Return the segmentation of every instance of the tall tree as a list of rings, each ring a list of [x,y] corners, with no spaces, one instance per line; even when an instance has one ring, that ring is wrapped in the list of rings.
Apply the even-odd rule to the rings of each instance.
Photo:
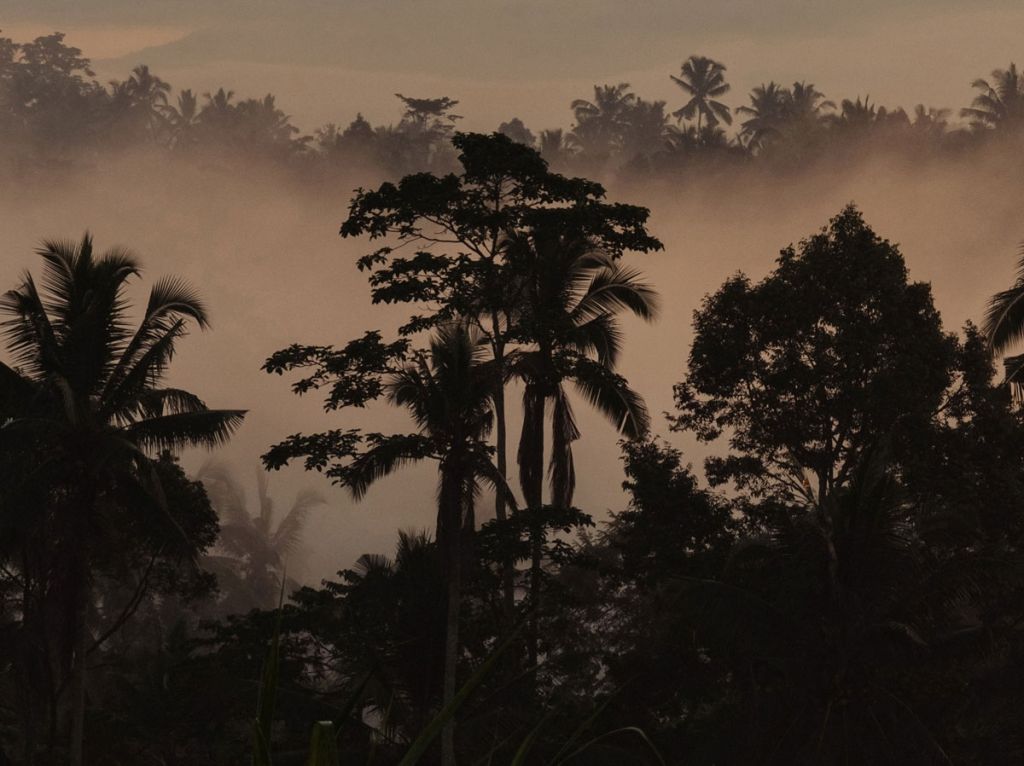
[[[47,454],[54,530],[50,544],[60,551],[64,576],[56,585],[56,598],[63,606],[64,658],[72,673],[72,724],[69,761],[75,766],[83,763],[86,657],[91,641],[88,623],[94,558],[104,552],[106,528],[137,513],[149,512],[149,523],[173,526],[166,512],[149,452],[191,446],[214,446],[223,442],[242,420],[243,410],[210,410],[197,396],[181,389],[160,387],[178,340],[185,335],[189,320],[204,328],[209,324],[206,309],[193,290],[178,278],[164,278],[154,285],[140,325],[133,331],[128,323],[127,282],[140,272],[137,260],[127,251],[116,249],[101,255],[94,253],[92,239],[87,233],[78,244],[48,240],[38,252],[44,263],[42,290],[28,273],[19,287],[0,298],[8,347],[16,367],[0,363],[3,399],[24,401],[26,409],[12,413],[2,426],[3,449],[15,449],[28,438]]]
[[[518,353],[513,369],[525,383],[523,399],[523,425],[518,452],[519,477],[528,510],[540,515],[543,505],[546,406],[551,404],[550,505],[563,510],[571,507],[576,482],[571,443],[581,436],[564,381],[571,380],[579,392],[629,438],[638,438],[648,431],[649,417],[642,400],[614,371],[621,347],[621,332],[615,315],[626,310],[648,321],[656,317],[656,293],[635,272],[596,249],[590,241],[573,231],[555,227],[541,227],[509,242],[508,257],[514,273],[521,274],[523,298],[518,332],[529,345]],[[534,610],[538,608],[541,591],[541,557],[544,539],[540,524],[533,525],[531,560],[531,599]],[[530,633],[530,660],[537,661],[537,630]]]
[[[454,700],[459,649],[459,620],[464,541],[475,528],[475,504],[481,482],[489,483],[501,496],[510,497],[503,478],[491,461],[491,450],[486,442],[493,424],[495,394],[504,384],[494,361],[486,362],[486,346],[481,344],[481,336],[463,322],[452,322],[436,329],[428,351],[415,354],[411,362],[389,377],[384,384],[388,402],[407,409],[419,429],[418,433],[387,436],[377,433],[353,437],[345,459],[339,462],[337,454],[327,472],[359,500],[373,483],[410,463],[430,458],[438,463],[438,494],[436,536],[442,555],[447,586],[446,640],[443,706]],[[455,763],[454,720],[445,726],[442,736],[443,763],[449,766]],[[291,457],[287,449],[275,448],[266,456],[270,468],[281,466]]]
[[[695,337],[689,356],[689,374],[674,390],[678,409],[674,427],[693,430],[700,440],[711,441],[728,432],[733,455],[708,460],[708,473],[714,482],[734,481],[741,489],[790,501],[820,502],[849,481],[863,451],[895,426],[927,422],[939,407],[950,379],[950,364],[956,342],[944,333],[927,284],[909,282],[903,258],[897,247],[876,235],[853,206],[848,206],[819,233],[781,252],[775,271],[755,286],[742,274],[730,279],[695,312]]]
[[[696,130],[700,133],[703,124],[713,127],[722,122],[731,126],[732,118],[728,105],[716,100],[730,90],[730,86],[725,80],[726,66],[705,56],[692,55],[682,64],[680,77],[670,75],[671,79],[689,96],[688,102],[672,114],[678,120],[696,120]]]
[[[511,237],[545,221],[568,223],[614,260],[627,250],[646,251],[661,249],[661,243],[646,231],[647,209],[605,201],[605,190],[599,183],[553,174],[539,153],[500,134],[457,134],[453,142],[460,153],[461,173],[439,177],[431,174],[410,175],[397,184],[385,183],[376,190],[359,190],[350,205],[349,216],[340,229],[343,236],[368,236],[385,244],[361,259],[360,267],[371,272],[370,281],[374,303],[414,303],[427,306],[429,313],[414,316],[401,328],[399,341],[386,344],[379,333],[372,333],[339,349],[328,346],[294,346],[271,356],[265,368],[271,372],[310,368],[313,372],[295,386],[298,393],[317,387],[330,387],[329,408],[362,405],[384,391],[378,373],[392,371],[395,361],[408,351],[414,334],[463,315],[481,330],[502,378],[506,377],[520,303],[520,281],[506,269],[506,247]],[[504,388],[495,391],[496,459],[500,475],[507,477],[507,433]],[[499,521],[507,518],[505,499],[498,493],[494,510]],[[511,570],[506,573],[506,602],[512,607]],[[409,255],[396,249],[405,245],[419,249]],[[340,448],[344,448],[345,432],[335,433]]]

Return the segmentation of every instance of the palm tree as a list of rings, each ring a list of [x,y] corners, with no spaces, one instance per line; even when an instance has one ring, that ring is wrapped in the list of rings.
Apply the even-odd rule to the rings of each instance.
[[[243,487],[222,463],[209,463],[200,470],[197,478],[202,481],[221,520],[221,527],[218,545],[229,557],[208,557],[205,563],[214,567],[218,574],[230,577],[240,563],[244,573],[243,585],[248,597],[245,604],[234,604],[234,611],[243,611],[253,607],[269,609],[274,607],[281,589],[287,557],[298,547],[310,510],[326,502],[318,492],[306,490],[299,493],[288,510],[278,522],[275,518],[275,505],[268,492],[268,478],[266,472],[257,470],[256,512],[250,512]]]
[[[760,147],[771,136],[778,135],[781,126],[785,123],[789,116],[792,97],[788,89],[781,87],[773,81],[754,88],[750,95],[750,106],[741,106],[736,111],[750,116],[742,122],[740,134],[746,141],[748,147],[755,148]]]
[[[639,156],[646,157],[663,150],[669,131],[668,116],[665,111],[666,101],[646,101],[638,98],[626,112],[621,138],[621,153],[624,160],[629,161]]]
[[[854,100],[848,99],[842,99],[839,115],[831,115],[831,121],[835,126],[846,129],[859,130],[867,130],[879,120],[880,110],[870,102],[870,96],[858,97]]]
[[[507,243],[509,262],[523,281],[523,302],[520,319],[521,332],[534,348],[518,352],[513,371],[525,381],[523,426],[518,452],[520,482],[528,509],[538,514],[543,506],[544,464],[544,430],[547,404],[551,402],[550,505],[563,509],[571,508],[575,485],[572,443],[581,435],[563,382],[571,379],[577,390],[628,438],[639,438],[649,428],[649,416],[641,398],[614,371],[621,345],[621,331],[614,315],[626,310],[648,321],[658,312],[655,292],[640,280],[639,273],[595,250],[587,239],[570,232],[541,228]],[[540,590],[543,532],[534,524],[531,559],[531,597],[535,610]],[[537,630],[533,629],[530,644],[531,661],[537,660]]]
[[[689,102],[671,114],[679,121],[683,119],[692,120],[696,117],[696,126],[699,134],[704,121],[712,127],[721,122],[731,125],[732,117],[728,106],[716,100],[730,90],[730,86],[725,80],[724,74],[727,69],[724,65],[707,57],[694,55],[689,57],[681,66],[681,77],[670,75],[671,79],[689,96]]]
[[[177,101],[177,107],[169,105],[163,111],[169,134],[168,142],[171,149],[181,149],[194,143],[196,128],[199,122],[199,115],[198,102],[194,93],[189,88],[180,92]]]
[[[163,123],[168,94],[171,86],[160,78],[152,74],[147,65],[139,65],[134,68],[129,78],[124,81],[110,81],[111,97],[116,112],[127,121],[130,127],[147,130],[151,139],[155,137]]]
[[[972,83],[972,87],[980,91],[973,101],[972,106],[961,110],[961,115],[970,118],[975,128],[1001,128],[1019,125],[1024,118],[1024,77],[1012,62],[1006,70],[995,69],[991,75],[991,81],[979,78]]]
[[[121,248],[95,255],[89,233],[78,243],[46,240],[38,252],[44,262],[42,290],[28,273],[19,287],[0,296],[0,312],[14,368],[0,362],[0,398],[9,400],[20,391],[32,390],[31,409],[11,417],[1,426],[5,439],[35,439],[49,457],[58,530],[54,530],[52,544],[62,548],[64,578],[57,587],[69,640],[65,651],[72,671],[72,726],[70,763],[80,766],[83,754],[86,656],[89,646],[88,618],[91,596],[92,555],[104,550],[103,528],[117,523],[117,513],[138,514],[150,507],[160,510],[162,498],[151,455],[155,451],[222,444],[241,422],[244,410],[210,410],[197,396],[185,390],[160,386],[179,340],[185,335],[190,321],[207,328],[207,310],[193,289],[176,277],[160,279],[153,287],[140,325],[133,332],[128,321],[127,282],[141,272],[136,257]],[[142,521],[174,526],[165,512]]]
[[[835,102],[826,99],[824,94],[817,90],[813,84],[802,82],[795,82],[789,90],[788,107],[789,118],[799,122],[819,122],[823,116],[822,111],[836,109]]]
[[[538,148],[541,154],[550,165],[556,168],[562,167],[572,156],[574,150],[569,136],[561,128],[555,129],[541,130],[538,141]]]
[[[389,436],[372,435],[370,448],[350,462],[340,479],[356,499],[360,499],[375,481],[410,463],[430,458],[438,462],[439,480],[436,537],[442,557],[447,585],[447,601],[443,705],[454,700],[459,646],[459,622],[463,541],[475,529],[475,503],[482,481],[503,492],[514,507],[514,500],[490,457],[491,450],[487,443],[494,420],[493,398],[503,382],[494,364],[485,361],[486,348],[479,333],[461,321],[440,328],[431,340],[429,352],[419,354],[414,361],[387,382],[387,401],[408,410],[419,429],[417,434]],[[445,766],[454,765],[454,720],[442,731],[442,753]]]
[[[353,568],[342,573],[344,582],[327,586],[339,596],[342,637],[341,648],[352,664],[346,671],[353,677],[371,676],[375,681],[368,690],[368,696],[382,716],[386,714],[388,724],[410,740],[430,721],[437,695],[445,651],[445,622],[437,607],[445,601],[446,594],[436,545],[426,532],[400,531],[394,557],[366,553],[358,559]]]
[[[927,108],[922,104],[917,104],[914,110],[914,117],[911,125],[913,129],[920,137],[935,140],[941,139],[946,135],[950,110],[942,108]]]
[[[628,123],[630,111],[636,103],[636,96],[629,89],[629,83],[620,83],[616,85],[594,86],[594,100],[576,99],[571,104],[576,123],[571,132],[582,151],[597,159],[603,159],[620,146],[623,132]]]
[[[232,102],[234,92],[221,87],[214,93],[207,92],[203,94],[205,103],[199,113],[197,120],[203,126],[204,134],[209,134],[221,140],[231,135],[238,120],[237,113],[237,105]]]
[[[982,329],[994,354],[1003,354],[1024,338],[1024,242],[1020,247],[1020,257],[1018,261],[1016,279],[1011,287],[996,294],[989,301]],[[1024,371],[1024,355],[1006,357],[1004,361],[1005,379],[1015,394],[1020,395],[1022,391],[1022,371]]]

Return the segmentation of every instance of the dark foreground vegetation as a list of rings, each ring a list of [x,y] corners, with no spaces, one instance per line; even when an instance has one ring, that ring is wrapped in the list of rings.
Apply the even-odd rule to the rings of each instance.
[[[167,106],[168,87],[144,69],[106,89],[88,80],[88,64],[55,35],[23,46],[0,40],[1,129],[36,150],[6,158],[33,174],[41,161],[97,162],[115,135],[230,160],[231,150],[267,151],[279,162],[324,168],[391,147],[371,160],[404,178],[355,193],[340,232],[367,245],[360,266],[376,303],[408,305],[409,320],[391,337],[376,329],[332,346],[295,345],[270,353],[263,370],[324,401],[326,431],[286,436],[263,455],[267,471],[297,461],[361,498],[374,482],[424,460],[436,466],[436,503],[423,502],[427,532],[401,532],[391,555],[367,554],[317,588],[295,586],[284,567],[319,496],[307,492],[278,514],[262,471],[252,501],[237,478],[215,461],[190,478],[176,460],[185,447],[215,448],[231,436],[246,413],[208,407],[201,394],[165,385],[177,344],[208,320],[200,295],[177,277],[156,281],[145,304],[131,305],[126,288],[142,271],[134,255],[81,240],[43,242],[36,267],[0,299],[6,353],[0,379],[0,763],[45,764],[563,764],[995,764],[1024,759],[1024,421],[1016,401],[1019,358],[998,384],[994,360],[1024,335],[1024,278],[994,297],[980,327],[944,328],[927,283],[911,280],[901,253],[850,206],[781,254],[763,281],[732,276],[694,314],[694,339],[668,422],[720,451],[696,474],[678,451],[659,439],[640,392],[618,370],[625,316],[656,320],[660,296],[626,257],[662,250],[643,207],[609,201],[601,184],[551,169],[662,173],[673,156],[797,162],[801,151],[838,152],[855,130],[884,130],[950,152],[1018,134],[1024,94],[1013,67],[979,89],[970,130],[948,131],[937,115],[879,111],[859,100],[833,111],[810,86],[756,90],[738,141],[724,138],[723,67],[696,57],[682,65],[682,130],[670,132],[664,109],[611,87],[574,106],[577,121],[559,156],[545,133],[537,150],[520,124],[489,135],[451,132],[450,101],[403,99],[408,111],[398,127],[320,131],[315,142],[301,140],[271,99],[233,103],[226,92]],[[582,407],[608,419],[620,433],[626,506],[599,523],[573,499],[588,470],[573,461]],[[409,430],[384,434],[345,427],[346,407],[395,407],[408,415]],[[625,131],[646,111],[655,128],[638,144]]]

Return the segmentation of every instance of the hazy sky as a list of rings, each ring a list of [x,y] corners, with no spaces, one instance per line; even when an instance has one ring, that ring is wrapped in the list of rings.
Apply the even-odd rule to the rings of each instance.
[[[570,123],[569,101],[588,94],[593,83],[628,81],[645,97],[680,102],[668,77],[691,52],[725,60],[735,89],[726,100],[738,106],[749,88],[763,80],[814,82],[834,99],[866,94],[885,104],[962,106],[971,99],[970,81],[1024,54],[1024,2],[981,0],[970,5],[934,0],[898,4],[737,0],[718,2],[523,0],[201,2],[197,0],[0,0],[0,29],[19,40],[59,29],[97,61],[98,77],[122,77],[140,61],[176,86],[203,92],[223,85],[246,97],[272,91],[305,131],[328,120],[347,121],[359,110],[376,123],[397,119],[395,94],[457,97],[469,129],[489,129],[516,114],[536,130]],[[41,237],[76,237],[90,227],[102,248],[124,243],[142,253],[148,280],[172,272],[200,285],[213,310],[214,330],[183,343],[172,381],[202,394],[212,406],[250,407],[246,423],[224,455],[251,471],[260,452],[290,433],[353,425],[384,431],[409,429],[402,413],[390,408],[326,417],[317,397],[292,397],[285,380],[258,372],[267,354],[292,342],[337,343],[402,317],[369,306],[365,278],[353,266],[367,246],[336,236],[354,183],[339,183],[335,191],[297,189],[258,174],[227,174],[155,160],[127,158],[64,180],[57,189],[0,188],[0,229],[5,235],[0,287],[12,286],[22,268],[39,268],[33,249]],[[661,413],[672,408],[672,386],[684,373],[692,313],[703,296],[740,268],[757,278],[769,271],[780,247],[813,232],[853,199],[881,234],[901,243],[914,278],[931,281],[950,330],[979,315],[987,297],[1011,281],[1017,242],[1024,238],[1020,209],[1022,162],[996,156],[908,166],[865,160],[844,172],[812,173],[785,183],[773,178],[718,188],[683,183],[677,188],[612,190],[613,197],[652,206],[652,230],[666,242],[666,253],[635,260],[666,298],[664,316],[654,327],[630,322],[622,370],[647,399],[658,431],[680,445],[697,465],[711,449],[667,432]],[[331,509],[316,517],[308,573],[326,575],[366,552],[390,551],[396,527],[432,525],[433,467],[421,466],[376,488],[357,505],[339,491],[330,492]],[[576,446],[579,505],[599,517],[624,505],[615,432],[601,420],[581,412],[584,437]],[[296,468],[275,477],[273,490],[285,502],[298,486],[322,483]]]
[[[743,103],[750,88],[763,81],[810,80],[835,100],[866,94],[887,105],[964,106],[971,98],[970,82],[1018,56],[1024,28],[1024,4],[1017,0],[921,0],[840,2],[836,0],[632,0],[347,0],[75,0],[0,0],[0,28],[20,39],[58,28],[95,60],[101,78],[123,76],[133,64],[145,62],[172,84],[202,92],[223,85],[246,97],[272,92],[305,131],[327,121],[346,122],[359,110],[377,124],[397,118],[396,94],[457,97],[466,128],[488,129],[515,115],[536,130],[570,123],[569,101],[587,95],[594,83],[628,81],[641,95],[677,104],[681,98],[668,77],[691,52],[709,55],[726,62],[734,89],[726,100],[735,106]]]

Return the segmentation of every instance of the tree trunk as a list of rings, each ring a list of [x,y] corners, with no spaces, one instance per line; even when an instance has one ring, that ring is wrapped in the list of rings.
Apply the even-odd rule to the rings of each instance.
[[[456,693],[459,646],[459,616],[461,595],[460,590],[460,576],[461,564],[458,553],[451,557],[447,593],[447,608],[443,692],[443,707],[447,707],[454,700]],[[441,733],[442,757],[442,766],[455,766],[455,733],[456,723],[454,714],[445,724]]]
[[[84,740],[86,697],[86,657],[89,636],[87,628],[88,604],[88,590],[83,577],[75,626],[75,648],[72,683],[71,687],[72,701],[71,739],[69,747],[69,766],[82,766],[84,754]]]
[[[507,481],[507,431],[504,389],[504,370],[505,364],[504,343],[496,339],[493,344],[494,357],[502,380],[496,388],[494,403],[496,426],[496,461],[499,474],[503,480]],[[514,562],[510,553],[506,553],[502,562],[502,594],[504,615],[507,625],[511,625],[514,618],[515,599],[514,584]],[[504,493],[497,491],[495,499],[495,517],[499,523],[506,522],[508,517]],[[493,317],[493,333],[495,338],[499,337],[500,329],[497,316]]]
[[[543,507],[544,457],[544,424],[546,398],[541,395],[532,415],[534,419],[534,440],[525,457],[530,461],[528,486],[523,487],[528,507],[539,516]],[[528,657],[531,667],[538,663],[539,625],[539,611],[541,596],[542,559],[544,535],[543,525],[536,521],[531,527],[530,607],[531,611],[527,641]]]
[[[459,651],[459,617],[461,597],[461,581],[462,557],[461,544],[465,495],[463,455],[450,455],[442,464],[440,499],[438,519],[438,542],[443,558],[447,589],[445,651],[442,696],[442,710],[451,704],[456,694]],[[454,713],[443,726],[441,734],[442,766],[455,766],[455,743],[456,717]]]

